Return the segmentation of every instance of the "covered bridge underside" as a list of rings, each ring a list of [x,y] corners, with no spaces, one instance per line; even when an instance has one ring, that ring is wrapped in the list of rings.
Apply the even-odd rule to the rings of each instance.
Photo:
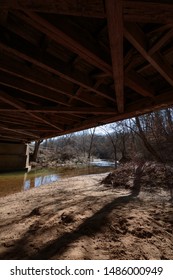
[[[55,136],[123,119],[168,106],[173,105],[173,0],[167,0],[122,0],[36,0],[32,1],[26,0],[0,0],[0,142],[22,142],[26,143],[31,141]]]

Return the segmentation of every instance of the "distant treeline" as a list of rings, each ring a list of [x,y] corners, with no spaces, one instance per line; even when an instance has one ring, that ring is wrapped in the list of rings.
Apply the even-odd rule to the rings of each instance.
[[[66,135],[59,137],[49,139],[35,143],[36,149],[39,146],[52,152],[61,162],[73,159],[79,159],[83,158],[89,161],[92,157],[96,158],[118,160],[125,161],[132,160],[138,157],[147,160],[155,160],[164,162],[173,161],[173,111],[172,107],[167,109],[158,111],[134,118],[121,121],[104,126]]]

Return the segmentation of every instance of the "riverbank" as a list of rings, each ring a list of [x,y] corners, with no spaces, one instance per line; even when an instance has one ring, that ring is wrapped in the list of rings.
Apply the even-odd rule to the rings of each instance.
[[[133,197],[128,190],[120,188],[114,189],[100,184],[101,180],[106,177],[106,174],[98,174],[96,175],[80,176],[62,180],[47,186],[37,189],[32,189],[26,192],[17,193],[0,199],[1,210],[0,213],[0,259],[173,259],[173,209],[172,205],[169,201],[169,193],[163,190],[161,190],[154,195],[150,193],[141,192],[138,197]]]
[[[64,178],[69,178],[78,176],[82,175],[97,174],[113,171],[114,169],[114,164],[109,161],[99,160],[101,161],[95,161],[90,163],[90,165],[62,165],[58,167],[54,168],[34,168],[29,172],[20,172],[0,173],[0,198],[14,193],[26,191],[32,188],[36,188],[41,187],[44,185],[48,185],[52,183],[63,179]]]

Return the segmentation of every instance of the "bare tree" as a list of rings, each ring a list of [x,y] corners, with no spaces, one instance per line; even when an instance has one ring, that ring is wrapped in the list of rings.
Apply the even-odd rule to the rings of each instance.
[[[112,135],[108,130],[107,128],[106,130],[106,126],[100,128],[106,133],[106,134],[110,140],[113,148],[114,155],[114,159],[115,167],[117,167],[117,145],[116,147],[117,143],[117,137],[115,133],[115,131]]]
[[[36,142],[35,140],[34,146],[34,150],[32,154],[30,156],[30,161],[36,162],[39,148],[41,143],[44,141],[42,140],[37,140]]]
[[[145,133],[142,128],[139,117],[135,117],[136,126],[138,129],[138,134],[142,140],[143,142],[143,143],[147,149],[154,157],[157,161],[163,162],[162,158],[160,156],[152,146],[148,140],[145,134]]]
[[[95,133],[96,127],[94,127],[92,131],[92,129],[90,129],[90,134],[91,132],[90,136],[91,135],[89,147],[88,154],[88,160],[90,163],[91,155],[91,154],[93,143]]]

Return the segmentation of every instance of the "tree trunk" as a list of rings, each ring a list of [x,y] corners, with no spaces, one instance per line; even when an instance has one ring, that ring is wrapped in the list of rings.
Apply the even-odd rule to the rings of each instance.
[[[145,162],[144,161],[140,161],[142,162],[139,162],[135,169],[134,180],[134,182],[132,191],[131,195],[132,193],[132,196],[138,196],[140,192],[141,186],[141,178],[143,174],[143,170]]]
[[[110,140],[112,144],[114,153],[114,163],[116,169],[117,166],[117,149],[115,141],[114,143],[114,138],[112,136],[106,129],[102,128],[103,131],[106,132],[106,133]]]
[[[88,153],[88,160],[90,163],[91,153],[93,142],[94,136],[96,128],[94,128],[92,133],[91,134],[91,139],[89,148]]]
[[[162,162],[163,162],[162,158],[161,158],[151,145],[148,141],[143,130],[142,129],[140,122],[139,117],[135,117],[136,123],[136,125],[139,131],[139,135],[148,151],[154,156],[157,161]]]
[[[43,140],[37,140],[39,141],[35,141],[34,151],[30,158],[30,161],[36,162],[37,157],[39,148],[40,145]]]
[[[166,114],[167,122],[167,127],[168,135],[170,136],[171,135],[172,137],[173,129],[173,122],[171,112],[170,110],[172,109],[167,109],[165,110]]]

